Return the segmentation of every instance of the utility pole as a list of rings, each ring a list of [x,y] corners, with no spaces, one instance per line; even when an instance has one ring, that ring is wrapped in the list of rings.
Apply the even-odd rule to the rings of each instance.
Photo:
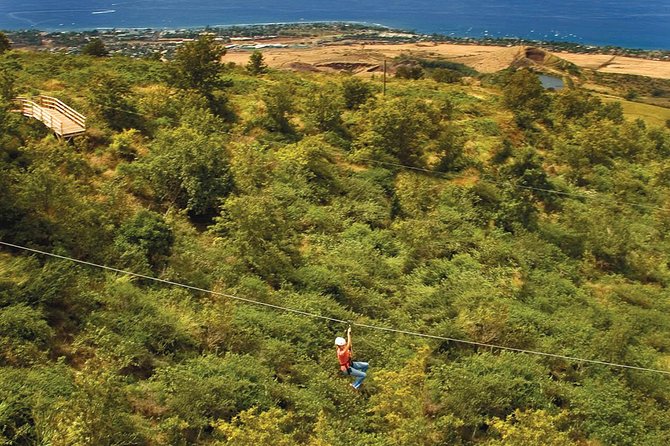
[[[386,93],[386,86],[387,68],[387,63],[386,59],[384,59],[383,64],[383,94],[385,97]]]

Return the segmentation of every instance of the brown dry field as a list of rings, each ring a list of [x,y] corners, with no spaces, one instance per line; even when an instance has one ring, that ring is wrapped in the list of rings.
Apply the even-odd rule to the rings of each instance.
[[[384,59],[391,59],[404,53],[424,58],[442,58],[467,65],[483,73],[495,72],[508,67],[521,50],[521,47],[508,47],[429,43],[395,44],[363,43],[357,42],[349,44],[332,44],[313,46],[306,48],[270,48],[262,49],[266,62],[270,67],[308,71],[338,71],[342,69],[348,69],[361,74],[378,71]],[[597,55],[577,54],[560,52],[555,55],[581,67],[611,73],[644,75],[657,78],[670,79],[670,62],[606,55]],[[246,65],[251,52],[247,50],[229,50],[223,60]]]
[[[588,68],[607,73],[630,74],[634,74],[666,79],[670,79],[670,62],[664,61],[649,60],[622,56],[577,54],[567,53],[557,53],[556,55],[581,67]]]

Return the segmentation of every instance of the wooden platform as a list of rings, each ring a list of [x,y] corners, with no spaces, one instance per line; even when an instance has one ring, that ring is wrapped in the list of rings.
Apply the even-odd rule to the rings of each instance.
[[[86,128],[86,118],[82,115],[56,98],[41,95],[31,99],[24,97],[19,97],[14,100],[18,107],[16,111],[21,113],[25,116],[38,119],[55,132],[58,136],[67,138],[85,133]]]

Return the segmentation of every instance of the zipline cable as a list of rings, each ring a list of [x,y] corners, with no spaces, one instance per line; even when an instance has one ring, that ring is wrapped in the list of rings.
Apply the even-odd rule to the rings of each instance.
[[[52,253],[11,243],[0,241],[0,245],[35,253],[119,273],[183,288],[253,304],[314,318],[380,331],[390,332],[412,336],[453,342],[468,345],[515,352],[559,359],[576,362],[600,365],[616,368],[642,371],[666,375],[670,375],[670,371],[649,368],[604,361],[557,354],[493,344],[422,333],[362,323],[334,318],[291,308],[259,301],[230,294],[209,290],[181,283],[111,267],[70,257]]]
[[[287,311],[303,315],[343,323],[347,323],[347,321],[306,312],[296,309],[289,308],[255,300],[193,286],[142,274],[82,260],[18,245],[0,241],[0,244],[10,247],[60,259],[82,264],[119,273],[137,277],[179,287],[210,294],[224,297],[245,302]]]

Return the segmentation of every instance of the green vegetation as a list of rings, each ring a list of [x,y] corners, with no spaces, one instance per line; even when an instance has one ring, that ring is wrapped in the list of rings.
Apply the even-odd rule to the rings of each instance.
[[[396,77],[403,79],[421,79],[425,74],[423,69],[420,65],[412,63],[404,63],[396,66]]]
[[[404,79],[420,79],[425,77],[429,77],[438,82],[449,83],[454,83],[459,81],[466,76],[474,76],[478,73],[471,68],[463,64],[443,60],[418,58],[403,54],[395,59],[395,73],[396,77]]]
[[[635,119],[639,118],[643,120],[648,124],[652,126],[664,126],[667,121],[670,120],[670,108],[661,107],[637,102],[618,100],[616,102],[620,102],[625,115]],[[613,101],[612,97],[604,97],[603,101],[608,102]]]
[[[373,89],[370,84],[367,83],[358,78],[352,76],[342,81],[342,96],[345,107],[349,110],[357,109],[373,96]]]
[[[40,123],[11,112],[10,93],[3,94],[0,110],[0,239],[198,287],[340,319],[455,338],[670,371],[670,130],[623,117],[626,109],[578,89],[547,93],[528,71],[509,72],[478,83],[390,78],[385,97],[376,81],[336,75],[267,71],[262,77],[219,63],[222,49],[207,37],[184,46],[173,62],[8,51],[0,57],[1,91],[57,96],[89,117],[87,133],[68,142],[55,139]],[[0,444],[107,445],[487,445],[669,445],[670,377],[354,327],[355,356],[372,364],[362,393],[354,394],[339,372],[332,341],[347,328],[340,324],[248,304],[2,247],[0,254]]]
[[[249,61],[246,68],[249,73],[253,75],[258,75],[263,73],[267,71],[267,64],[265,64],[264,59],[262,52],[258,51],[253,51],[249,58]]]
[[[201,95],[211,103],[214,98],[214,91],[223,86],[223,81],[220,76],[222,69],[221,58],[227,50],[223,46],[216,44],[212,35],[207,35],[185,44],[176,52],[175,57],[171,64],[171,84],[181,89],[194,91]]]
[[[5,33],[0,32],[0,54],[1,54],[7,51],[11,48],[11,43],[9,39]]]
[[[109,53],[105,46],[103,42],[100,38],[95,38],[91,40],[87,44],[83,46],[82,51],[81,49],[82,54],[97,57],[104,57],[109,55]]]

